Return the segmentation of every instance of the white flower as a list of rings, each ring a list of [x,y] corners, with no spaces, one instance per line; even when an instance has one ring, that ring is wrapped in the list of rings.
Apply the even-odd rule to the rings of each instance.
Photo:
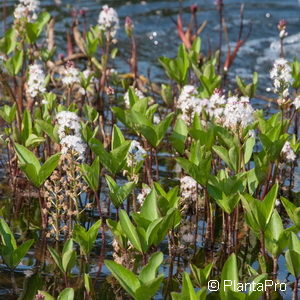
[[[37,17],[37,15],[36,14],[39,9],[40,3],[40,1],[34,0],[20,0],[14,11],[14,15],[15,19],[27,18],[27,22],[28,20],[29,22],[36,19]]]
[[[108,6],[109,5],[104,5],[102,8],[102,10],[99,15],[98,22],[100,29],[105,31],[109,32],[109,33],[111,37],[115,37],[117,30],[119,27],[119,20],[117,12],[113,8]]]
[[[144,160],[147,153],[144,149],[140,144],[140,143],[134,140],[131,143],[128,154],[127,158],[127,162],[128,166],[132,166],[135,164],[140,162]]]
[[[282,39],[288,36],[288,31],[287,33],[285,29],[281,29],[283,30],[280,30],[279,35],[280,38]]]
[[[207,108],[207,112],[209,116],[218,119],[223,115],[224,111],[224,106],[226,102],[225,98],[226,97],[219,92],[220,91],[215,91],[210,98],[208,102]]]
[[[20,19],[24,17],[28,17],[27,16],[28,11],[26,7],[21,4],[18,4],[15,9],[14,11],[14,15],[15,19]]]
[[[70,86],[76,83],[80,83],[79,74],[79,70],[72,65],[67,65],[64,71],[63,77],[62,79],[63,85],[68,86]]]
[[[159,124],[161,121],[160,117],[158,116],[160,115],[155,114],[153,117],[153,123],[155,124]]]
[[[130,107],[130,105],[129,94],[128,89],[124,96],[125,105],[126,107]],[[144,94],[138,89],[136,87],[134,90],[135,95],[140,99],[145,98]]]
[[[295,107],[297,111],[300,107],[300,96],[298,96],[294,99],[293,104]]]
[[[274,63],[274,65],[270,73],[270,76],[273,81],[274,88],[274,92],[277,93],[282,94],[280,95],[284,98],[288,97],[289,93],[289,88],[293,82],[292,76],[291,73],[291,68],[289,65],[287,60],[283,58],[278,58]]]
[[[201,99],[197,97],[197,88],[191,85],[187,85],[185,86],[184,86],[178,99],[177,106],[182,112],[182,118],[187,124],[191,124],[193,118],[196,112],[199,116],[203,109],[204,110],[205,110],[209,103],[209,99]]]
[[[75,136],[81,137],[80,129],[81,129],[79,117],[73,112],[67,111],[60,111],[56,116],[57,122],[59,126],[58,130],[58,134],[60,139],[64,138],[66,136],[71,134]]]
[[[239,98],[235,96],[228,98],[224,111],[224,126],[229,128],[234,129],[239,126],[243,127],[243,128],[250,124],[254,121],[254,115],[253,117],[254,110],[249,102],[249,98],[247,97],[243,97]]]
[[[60,143],[62,147],[61,153],[66,154],[70,150],[76,151],[78,158],[83,160],[86,149],[86,145],[81,136],[80,129],[80,120],[78,116],[74,112],[66,111],[61,111],[56,115],[56,119],[59,127],[58,130],[58,134],[60,139]]]
[[[191,200],[189,199],[195,200],[195,196],[197,193],[197,188],[201,189],[201,187],[192,177],[188,176],[185,176],[180,179],[180,184],[181,196],[182,200]]]
[[[29,66],[29,70],[28,87],[27,91],[32,98],[36,97],[36,96],[45,92],[46,92],[45,83],[45,76],[41,65],[37,64],[34,64]]]
[[[38,10],[40,5],[40,1],[36,0],[20,0],[18,1],[29,9],[29,11],[33,11],[31,12]]]
[[[292,148],[291,147],[289,142],[287,140],[284,145],[281,151],[281,153],[285,156],[288,161],[295,161],[296,157],[296,156]]]
[[[152,190],[148,187],[146,186],[142,188],[141,193],[139,193],[137,197],[137,201],[142,205],[145,199],[151,191]]]
[[[70,150],[74,150],[78,155],[81,160],[82,158],[83,160],[86,149],[86,145],[83,141],[82,138],[74,135],[68,135],[61,139],[60,143],[62,146],[62,150],[60,151],[64,154],[65,154]]]

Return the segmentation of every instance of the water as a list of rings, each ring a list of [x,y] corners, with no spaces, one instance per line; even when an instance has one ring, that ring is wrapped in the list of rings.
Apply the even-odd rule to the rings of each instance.
[[[126,16],[130,16],[134,22],[136,36],[138,48],[139,73],[150,77],[152,82],[161,82],[166,80],[164,73],[157,60],[158,56],[174,56],[180,43],[177,35],[175,21],[180,9],[183,13],[184,24],[188,24],[190,16],[188,7],[193,4],[198,4],[198,23],[209,21],[202,35],[202,45],[204,53],[209,48],[214,49],[218,47],[218,32],[219,28],[218,17],[213,0],[192,1],[188,0],[181,3],[177,1],[120,1],[116,0],[104,1],[93,0],[79,1],[62,0],[62,5],[55,5],[54,0],[42,0],[42,9],[50,12],[56,19],[56,35],[58,47],[58,53],[66,53],[65,45],[66,29],[70,28],[71,20],[70,7],[86,10],[86,18],[88,25],[96,24],[101,5],[107,4],[114,7],[118,12],[121,19],[121,28]],[[241,3],[245,3],[244,20],[244,36],[252,26],[251,34],[247,42],[239,52],[229,75],[232,80],[237,74],[244,79],[250,80],[254,71],[260,74],[259,94],[270,96],[273,94],[266,90],[272,86],[269,77],[269,71],[273,62],[279,55],[279,46],[277,24],[280,19],[286,19],[288,23],[287,28],[289,35],[285,41],[285,53],[288,59],[300,58],[300,54],[298,50],[300,46],[300,8],[298,0],[257,1],[253,0],[243,1],[225,0],[225,19],[229,34],[231,48],[233,49],[239,32],[240,16],[239,10]],[[118,46],[120,50],[121,57],[115,61],[115,67],[121,72],[128,72],[129,70],[126,60],[130,55],[130,50],[128,46],[128,40],[122,29],[118,33]],[[16,1],[10,1],[1,0],[0,21],[4,20],[3,9],[6,5],[8,16],[12,14]],[[6,272],[0,280],[0,298],[8,295],[11,287],[5,280]],[[283,261],[280,258],[280,279],[284,280],[286,273]],[[256,107],[265,108],[268,104],[259,99],[254,99]],[[300,190],[299,170],[295,178],[295,192]],[[33,263],[28,257],[23,262],[25,266],[18,267],[20,271]],[[6,20],[8,27],[11,20],[9,16]],[[3,27],[0,27],[0,35],[3,35]],[[222,50],[226,51],[227,47],[225,44]],[[96,253],[100,252],[99,246]],[[108,272],[104,267],[103,271]]]
[[[218,48],[218,34],[219,24],[217,14],[213,0],[195,0],[177,1],[126,1],[112,0],[108,1],[90,0],[78,1],[62,0],[62,5],[55,5],[54,0],[41,0],[43,9],[49,11],[57,20],[56,29],[60,51],[64,53],[65,37],[66,29],[70,27],[71,22],[70,7],[86,10],[86,17],[88,24],[95,25],[102,5],[107,4],[116,8],[121,19],[121,28],[124,23],[125,17],[129,16],[133,19],[138,46],[139,64],[139,72],[146,75],[149,73],[153,82],[165,80],[165,76],[157,61],[157,57],[175,55],[179,41],[174,23],[181,8],[183,15],[184,24],[188,24],[190,16],[188,7],[193,4],[198,4],[198,22],[200,24],[207,19],[208,23],[202,35],[204,51],[210,45],[211,49]],[[279,48],[277,28],[277,24],[280,19],[286,19],[288,23],[287,31],[289,35],[285,43],[286,56],[291,59],[300,56],[297,50],[300,44],[299,24],[300,18],[300,8],[298,0],[277,0],[269,1],[265,0],[257,1],[251,0],[243,1],[225,0],[225,19],[232,46],[237,39],[240,21],[240,4],[245,3],[244,22],[244,33],[245,37],[252,23],[252,31],[249,39],[239,52],[233,68],[230,73],[231,77],[238,75],[248,80],[254,71],[259,72],[261,81],[260,91],[265,92],[266,88],[271,86],[268,74],[273,61],[279,54]],[[122,59],[117,60],[117,66],[119,70],[129,71],[123,58],[129,56],[128,42],[122,27],[118,35],[118,46],[121,51]],[[7,11],[11,16],[16,1],[8,0],[1,0],[1,9],[6,1]],[[3,11],[0,12],[0,19],[3,19]],[[8,23],[12,20],[8,17]],[[4,32],[1,27],[0,33]]]

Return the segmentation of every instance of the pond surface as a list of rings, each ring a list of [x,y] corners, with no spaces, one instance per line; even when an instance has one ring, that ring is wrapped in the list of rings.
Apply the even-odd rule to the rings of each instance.
[[[166,79],[164,73],[158,63],[157,58],[162,55],[171,57],[176,53],[179,42],[175,23],[179,10],[182,10],[184,22],[188,24],[190,16],[188,7],[193,4],[198,4],[198,23],[209,21],[202,35],[202,46],[205,51],[210,48],[218,48],[218,32],[219,28],[218,17],[213,0],[161,1],[129,1],[109,0],[105,1],[91,0],[78,1],[62,0],[60,5],[56,5],[54,0],[41,0],[42,9],[51,13],[57,20],[56,29],[59,53],[65,53],[66,28],[70,28],[71,20],[70,8],[82,9],[86,10],[86,19],[88,24],[96,24],[101,5],[107,4],[115,8],[121,17],[121,28],[123,25],[125,17],[129,16],[133,19],[138,46],[139,66],[139,72],[146,75],[150,74],[152,82],[160,82]],[[251,34],[247,42],[240,50],[230,73],[230,79],[238,75],[245,79],[251,79],[253,71],[259,72],[260,77],[259,90],[260,94],[272,97],[272,93],[268,92],[268,88],[271,88],[271,82],[269,78],[269,71],[273,62],[279,55],[279,44],[277,28],[277,24],[280,19],[286,19],[289,36],[285,39],[285,53],[288,59],[300,58],[300,8],[298,0],[275,0],[271,1],[263,0],[258,1],[251,0],[243,1],[225,0],[225,18],[232,47],[237,39],[240,21],[240,4],[245,3],[244,20],[244,31],[246,35],[252,25]],[[129,57],[128,41],[122,27],[117,36],[121,56],[116,63],[116,68],[121,72],[128,72],[127,62],[122,57]],[[0,266],[2,270],[0,278],[0,299],[11,292],[8,277],[9,272]],[[7,15],[11,15],[17,1],[1,0],[0,20],[4,22],[5,8]],[[284,280],[286,276],[284,261],[280,259],[280,279]],[[255,103],[256,107],[267,108],[269,104],[256,98]],[[299,169],[295,179],[295,192],[300,190]],[[29,257],[23,262],[24,266],[33,264],[33,258]],[[6,28],[8,28],[11,19],[9,16],[6,20]],[[4,26],[0,26],[0,35],[2,35]],[[285,299],[289,299],[290,295],[284,295]],[[1,186],[1,194],[5,192]],[[21,274],[23,267],[19,268]],[[99,247],[95,251],[99,253]]]

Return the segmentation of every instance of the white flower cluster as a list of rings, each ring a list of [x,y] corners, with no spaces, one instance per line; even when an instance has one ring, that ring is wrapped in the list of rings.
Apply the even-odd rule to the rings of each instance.
[[[76,113],[68,111],[61,111],[56,115],[56,119],[59,126],[58,133],[60,139],[61,139],[71,134],[71,135],[80,136],[80,130],[81,128],[80,123],[80,119],[76,114]]]
[[[141,193],[139,193],[137,197],[137,201],[138,201],[140,205],[144,205],[143,204],[144,201],[151,191],[152,190],[148,187],[143,187],[141,191]]]
[[[196,96],[197,94],[197,88],[191,85],[187,85],[185,86],[184,86],[178,99],[177,106],[182,112],[182,118],[186,123],[190,125],[192,121],[195,114],[196,113],[200,114],[204,108],[208,105],[208,100],[206,99],[201,99]]]
[[[63,85],[68,86],[70,86],[76,83],[80,83],[79,72],[80,71],[71,64],[70,64],[68,65],[67,65],[64,71],[63,77],[62,79]]]
[[[294,105],[296,110],[298,110],[300,107],[300,96],[298,96],[294,99],[293,104]]]
[[[80,120],[78,116],[74,112],[66,111],[61,111],[56,115],[56,119],[59,127],[58,130],[58,134],[60,139],[60,143],[62,147],[62,153],[65,154],[70,150],[74,150],[78,155],[79,159],[84,159],[84,155],[86,150],[86,145],[81,136],[80,129]]]
[[[129,94],[128,89],[124,95],[124,99],[125,105],[126,107],[130,107],[130,105]],[[139,99],[145,98],[144,94],[138,89],[136,88],[135,87],[134,91],[136,95]]]
[[[102,10],[99,15],[98,22],[100,29],[105,31],[109,32],[109,33],[111,37],[115,37],[117,30],[119,27],[119,20],[118,15],[115,9],[112,8],[107,5],[102,6]]]
[[[226,127],[228,127],[232,129],[236,129],[239,125],[240,126],[244,128],[248,125],[252,123],[254,120],[254,110],[249,101],[249,97],[243,97],[239,98],[235,96],[234,96],[227,99],[227,102],[224,109],[223,124]]]
[[[295,161],[296,157],[296,156],[292,148],[291,147],[290,143],[287,140],[284,145],[282,149],[281,154],[283,154],[289,162],[290,161]]]
[[[200,115],[202,111],[205,111],[207,115],[211,118],[220,119],[224,112],[224,107],[226,103],[225,96],[218,90],[215,91],[209,99],[205,99],[197,97],[197,91],[196,87],[189,85],[185,85],[179,97],[178,101],[177,106],[182,112],[182,119],[188,124],[190,124],[195,114],[196,113]]]
[[[147,153],[144,149],[140,144],[140,143],[134,140],[131,143],[128,154],[127,159],[127,163],[129,167],[134,166],[135,164],[140,162],[143,161]]]
[[[270,73],[270,76],[273,81],[274,88],[274,92],[279,94],[284,98],[288,97],[289,95],[289,88],[293,82],[291,72],[291,68],[289,65],[287,60],[283,58],[280,58],[275,61],[272,69]]]
[[[62,150],[60,151],[64,154],[65,154],[71,149],[75,151],[80,159],[83,159],[86,149],[86,145],[80,136],[69,135],[61,139],[60,143],[62,146]]]
[[[45,83],[45,75],[42,69],[42,66],[38,64],[34,64],[29,66],[29,75],[27,85],[28,83],[27,93],[33,98],[40,94],[44,93],[46,92]]]
[[[209,100],[207,106],[206,110],[209,116],[213,118],[220,119],[224,112],[224,105],[226,104],[226,100],[224,95],[222,95],[220,91],[216,90],[212,95]]]
[[[202,189],[201,187],[192,177],[188,176],[185,176],[180,179],[180,188],[181,202],[183,206],[183,209],[187,209],[189,206],[191,202],[195,202],[197,199],[197,190],[201,190]]]
[[[14,11],[14,15],[15,19],[20,19],[25,17],[29,22],[36,19],[37,17],[37,15],[36,14],[39,9],[40,3],[40,1],[36,0],[19,0],[19,4],[16,7]]]

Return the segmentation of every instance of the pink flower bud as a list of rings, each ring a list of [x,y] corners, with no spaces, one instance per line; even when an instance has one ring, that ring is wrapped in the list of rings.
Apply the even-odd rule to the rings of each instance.
[[[277,27],[279,31],[284,30],[285,30],[287,25],[287,21],[285,19],[281,19],[278,24]]]
[[[190,6],[190,10],[192,14],[196,13],[198,9],[198,6],[195,4]]]
[[[133,22],[131,18],[127,16],[125,20],[125,28],[126,34],[130,37],[132,35],[133,27],[134,27]]]

